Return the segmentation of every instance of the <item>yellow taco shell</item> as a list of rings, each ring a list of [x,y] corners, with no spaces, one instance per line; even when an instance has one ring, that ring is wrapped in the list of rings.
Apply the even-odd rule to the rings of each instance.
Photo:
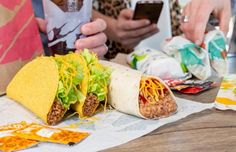
[[[27,108],[38,116],[45,122],[47,123],[47,115],[49,112],[51,108],[55,98],[58,86],[59,77],[57,65],[55,61],[52,58],[48,57],[39,57],[34,60],[23,67],[16,75],[10,83],[7,88],[7,96],[15,100]]]

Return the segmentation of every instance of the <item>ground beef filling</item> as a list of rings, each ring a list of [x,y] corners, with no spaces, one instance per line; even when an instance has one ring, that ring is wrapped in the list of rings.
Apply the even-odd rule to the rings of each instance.
[[[89,93],[86,98],[85,102],[83,106],[83,114],[85,117],[89,117],[93,116],[96,110],[99,105],[99,102],[97,96],[93,95],[95,94]]]
[[[56,100],[54,100],[52,107],[50,111],[47,116],[47,121],[49,125],[54,125],[58,123],[63,117],[66,111],[67,111],[63,106],[60,101]]]
[[[140,112],[143,116],[147,118],[152,119],[163,117],[166,117],[173,113],[177,110],[177,106],[173,98],[170,93],[166,92],[164,97],[162,98],[157,102],[153,104],[151,103],[145,102],[144,103],[140,97],[139,100],[139,106]]]

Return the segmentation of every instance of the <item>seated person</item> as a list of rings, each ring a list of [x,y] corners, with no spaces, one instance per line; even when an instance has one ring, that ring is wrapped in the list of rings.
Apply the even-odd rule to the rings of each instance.
[[[107,28],[105,32],[109,39],[107,43],[108,49],[109,50],[105,56],[105,58],[106,58],[110,59],[115,57],[118,52],[128,53],[132,52],[133,48],[140,43],[140,41],[144,39],[153,35],[158,32],[158,28],[157,28],[156,24],[150,24],[150,20],[135,20],[137,21],[132,20],[133,12],[132,10],[128,9],[131,5],[129,0],[95,0],[94,3],[93,18],[101,18],[105,20],[107,24]]]
[[[130,53],[134,47],[138,45],[141,41],[157,33],[158,29],[156,25],[151,23],[147,20],[132,20],[133,12],[132,10],[128,9],[130,6],[131,0],[95,0],[94,3],[93,18],[101,18],[105,20],[108,26],[105,32],[107,35],[109,40],[107,43],[109,49],[105,57],[110,59],[115,57],[118,52]],[[177,0],[169,0],[170,8],[170,13],[172,33],[173,36],[179,35],[183,32],[186,37],[195,43],[199,45],[201,44],[206,27],[211,13],[218,19],[220,23],[220,27],[224,32],[228,31],[229,20],[231,15],[230,12],[230,0],[193,0],[188,3],[185,7],[183,13],[185,17],[181,17],[180,5],[179,5]]]

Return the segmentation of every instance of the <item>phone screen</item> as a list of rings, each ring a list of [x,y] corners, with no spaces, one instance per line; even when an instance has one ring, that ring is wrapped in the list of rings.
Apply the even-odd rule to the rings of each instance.
[[[163,1],[140,1],[136,3],[136,5],[133,18],[134,20],[143,19],[148,19],[152,22],[150,23],[157,23],[159,19],[163,6]]]

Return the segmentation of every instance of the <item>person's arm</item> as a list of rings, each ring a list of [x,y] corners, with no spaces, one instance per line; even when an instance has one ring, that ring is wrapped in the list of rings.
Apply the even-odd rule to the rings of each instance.
[[[101,18],[106,21],[107,25],[107,29],[105,31],[109,39],[114,41],[119,42],[124,46],[128,48],[133,48],[137,45],[144,39],[151,36],[156,33],[158,32],[158,30],[156,24],[151,24],[149,20],[132,20],[133,12],[133,11],[129,9],[125,9],[123,10],[122,10],[117,19],[112,18],[104,15],[100,13],[95,10],[93,10],[93,18]]]
[[[116,24],[116,20],[110,17],[104,15],[95,10],[94,9],[92,13],[93,19],[95,19],[100,18],[104,20],[106,22],[107,26],[107,27],[104,32],[105,32],[105,33],[110,40],[112,40],[116,41],[116,39],[114,35],[115,31],[114,27],[115,27],[114,25]]]
[[[188,17],[188,22],[182,22],[181,24],[181,28],[186,38],[199,45],[202,43],[207,24],[211,13],[219,20],[219,25],[221,30],[226,34],[228,31],[230,18],[231,16],[231,0],[191,0],[185,7],[183,11],[183,15]]]

